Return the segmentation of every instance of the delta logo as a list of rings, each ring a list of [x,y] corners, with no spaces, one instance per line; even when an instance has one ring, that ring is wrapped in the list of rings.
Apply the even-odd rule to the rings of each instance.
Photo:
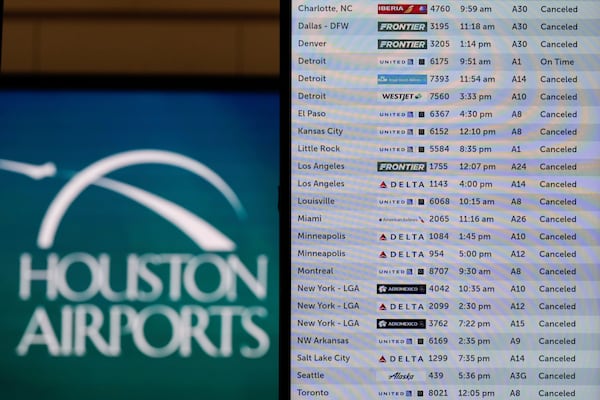
[[[382,241],[425,241],[427,236],[423,233],[419,232],[404,232],[402,233],[388,233],[387,236],[384,232],[379,236],[379,240]]]
[[[403,189],[401,190],[410,189],[424,189],[425,185],[424,181],[420,180],[406,180],[402,181],[387,181],[389,182],[382,181],[379,187],[382,189],[389,189],[387,188],[396,189]]]
[[[396,302],[392,302],[387,304],[383,303],[378,303],[377,309],[382,312],[386,311],[404,313],[402,312],[410,313],[417,312],[421,312],[426,310],[426,306],[422,303],[418,303],[412,302],[413,303],[406,302],[402,303]]]
[[[257,255],[255,261],[242,260],[236,253],[239,246],[232,239],[198,215],[170,200],[145,189],[125,182],[115,173],[128,167],[166,167],[179,169],[189,177],[205,181],[234,219],[243,220],[246,216],[241,200],[231,187],[213,170],[192,158],[174,152],[144,149],[119,153],[97,160],[79,171],[59,170],[53,161],[39,165],[4,159],[0,159],[0,171],[22,175],[36,181],[47,179],[67,180],[47,207],[39,226],[35,250],[21,253],[18,267],[18,295],[21,302],[32,306],[32,314],[15,348],[19,356],[27,356],[33,348],[46,349],[50,357],[83,357],[92,350],[106,357],[118,357],[135,349],[146,357],[161,358],[172,356],[187,357],[199,354],[213,358],[239,357],[253,359],[264,357],[270,347],[270,338],[263,326],[269,313],[264,304],[267,298],[268,257],[264,254]],[[149,217],[162,219],[192,241],[191,248],[198,248],[194,253],[167,252],[139,254],[125,251],[116,257],[108,248],[95,255],[80,249],[64,254],[65,241],[58,235],[61,226],[74,220],[65,217],[78,203],[78,197],[105,196],[107,191],[147,209]],[[110,232],[91,232],[96,242],[105,239]],[[82,221],[77,231],[89,236],[89,229]],[[252,299],[239,305],[241,291]],[[122,224],[145,222],[137,220]],[[4,196],[9,196],[11,191],[7,189]]]
[[[378,14],[428,14],[428,8],[426,4],[378,4]]]
[[[390,22],[378,21],[378,31],[381,32],[428,32],[428,27],[427,22]]]

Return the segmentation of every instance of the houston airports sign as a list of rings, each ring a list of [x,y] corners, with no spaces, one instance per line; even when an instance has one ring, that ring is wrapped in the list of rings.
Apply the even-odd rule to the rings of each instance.
[[[279,273],[277,189],[279,182],[279,97],[275,92],[236,90],[227,85],[228,91],[125,89],[0,90],[0,324],[0,399],[122,400],[205,399],[276,399],[278,390],[278,285]]]
[[[222,197],[222,206],[227,208],[241,221],[247,216],[241,201],[224,179],[206,165],[182,154],[160,150],[131,150],[105,157],[76,172],[61,171],[53,161],[39,165],[14,160],[0,159],[0,180],[3,171],[32,178],[32,186],[39,180],[68,178],[50,203],[41,221],[37,239],[35,255],[25,249],[20,255],[17,267],[19,271],[18,296],[22,302],[42,301],[34,307],[15,350],[18,356],[26,357],[33,348],[45,348],[51,357],[83,357],[91,350],[107,357],[123,356],[125,343],[147,357],[158,358],[173,356],[190,357],[196,352],[215,358],[238,356],[251,359],[263,357],[270,348],[271,340],[262,323],[270,315],[264,303],[268,295],[269,257],[265,254],[258,254],[252,259],[242,259],[236,252],[238,244],[200,216],[170,200],[145,189],[107,176],[132,166],[158,165],[178,168],[203,180]],[[90,187],[101,188],[123,197],[168,222],[197,246],[197,253],[129,253],[122,259],[116,259],[109,249],[93,254],[83,248],[64,254],[53,250],[66,214],[78,205],[78,199]],[[241,287],[252,295],[254,305],[238,304]],[[158,326],[167,333],[158,338],[148,338],[149,326]],[[47,303],[61,302],[59,312],[48,312]],[[202,283],[203,276],[212,276],[212,288]],[[35,286],[42,299],[32,291]],[[242,335],[234,335],[234,331],[241,331]],[[245,337],[236,342],[235,337]]]

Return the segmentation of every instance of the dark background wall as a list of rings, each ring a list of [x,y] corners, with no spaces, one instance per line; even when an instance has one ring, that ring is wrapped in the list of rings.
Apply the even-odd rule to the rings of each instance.
[[[259,75],[277,75],[279,71],[279,2],[275,0],[21,0],[5,0],[5,15],[2,72],[37,73],[217,74],[254,76]]]

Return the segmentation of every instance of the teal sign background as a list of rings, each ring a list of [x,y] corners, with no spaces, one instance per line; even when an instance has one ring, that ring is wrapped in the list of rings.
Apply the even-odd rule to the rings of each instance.
[[[21,92],[1,91],[0,96],[0,159],[38,165],[53,161],[58,171],[55,177],[38,180],[0,168],[0,398],[5,399],[219,399],[275,399],[277,395],[278,238],[277,223],[277,186],[279,181],[278,96],[264,93],[122,92],[101,91]],[[268,257],[267,298],[258,299],[241,279],[236,279],[236,300],[222,298],[210,303],[199,302],[182,290],[182,298],[173,302],[164,288],[161,297],[153,302],[135,301],[112,302],[99,295],[82,303],[100,308],[105,318],[100,334],[109,337],[108,312],[114,305],[127,305],[138,311],[158,303],[179,312],[184,306],[263,308],[269,315],[252,319],[269,337],[269,350],[259,358],[243,357],[241,347],[257,348],[257,340],[244,329],[238,316],[232,319],[232,356],[212,357],[195,342],[190,357],[183,357],[177,352],[165,358],[152,358],[141,353],[129,335],[123,334],[120,356],[103,356],[88,339],[85,356],[51,356],[46,345],[31,345],[27,354],[19,357],[16,350],[36,307],[44,307],[59,340],[61,335],[61,307],[81,305],[59,295],[56,300],[47,300],[45,282],[31,282],[31,297],[25,301],[19,297],[20,255],[31,254],[33,269],[47,269],[47,255],[54,253],[61,257],[76,253],[110,256],[110,285],[116,292],[126,288],[128,254],[213,254],[224,259],[234,254],[255,276],[258,256]],[[238,246],[232,253],[206,252],[177,228],[153,212],[130,199],[100,187],[90,186],[75,200],[60,223],[53,246],[47,250],[38,248],[37,237],[43,217],[55,196],[74,175],[96,161],[115,154],[142,149],[153,149],[177,153],[202,163],[219,175],[237,194],[247,214],[241,219],[219,191],[205,180],[185,170],[167,165],[146,164],[124,168],[106,176],[165,198],[209,222]],[[158,347],[168,342],[173,332],[165,318],[151,317],[145,327],[146,340]],[[84,290],[90,281],[90,270],[77,263],[68,270],[67,279],[72,290]],[[216,289],[222,280],[215,268],[204,268],[195,273],[197,286],[207,292]],[[218,345],[223,329],[219,318],[212,318],[205,335]],[[170,280],[168,267],[155,265],[152,269],[166,286]],[[143,281],[139,290],[151,290]]]

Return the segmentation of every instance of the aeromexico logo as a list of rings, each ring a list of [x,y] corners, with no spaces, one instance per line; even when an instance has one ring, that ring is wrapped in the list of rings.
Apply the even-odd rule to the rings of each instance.
[[[32,285],[45,285],[45,301],[65,303],[58,314],[49,313],[43,304],[36,307],[16,348],[17,355],[25,356],[35,347],[44,346],[50,355],[58,357],[85,356],[92,348],[104,356],[114,357],[122,355],[124,346],[133,347],[149,357],[164,357],[175,355],[186,357],[202,353],[212,357],[228,357],[261,358],[270,348],[270,338],[261,325],[269,314],[266,308],[268,260],[266,255],[257,255],[255,268],[248,268],[235,253],[237,245],[226,235],[194,213],[164,198],[135,186],[106,177],[110,173],[133,165],[162,164],[186,170],[209,182],[220,194],[238,217],[243,219],[245,211],[237,195],[221,177],[202,163],[177,153],[157,150],[139,150],[116,154],[97,161],[72,176],[51,202],[43,218],[37,237],[37,247],[49,252],[44,260],[36,259],[28,252],[20,255],[19,294],[21,301],[29,302],[40,300],[32,296]],[[109,253],[94,255],[83,252],[61,255],[51,251],[63,217],[85,190],[92,185],[117,193],[152,211],[158,216],[170,222],[198,246],[200,254],[128,254],[125,260],[113,260]],[[62,176],[53,163],[34,165],[17,161],[0,159],[0,170],[23,174],[35,180]],[[243,284],[254,297],[256,305],[237,305],[239,289]],[[69,271],[82,270],[89,276],[83,288],[69,281]],[[216,285],[208,289],[202,283],[202,276],[218,276]],[[111,276],[124,277],[125,288],[116,289],[111,286]],[[160,338],[152,337],[152,330],[147,327],[150,318],[154,327],[162,331]],[[192,304],[179,305],[186,299],[192,299]],[[216,326],[219,336],[209,334]],[[169,304],[156,304],[167,299]],[[98,306],[95,301],[110,306]]]

